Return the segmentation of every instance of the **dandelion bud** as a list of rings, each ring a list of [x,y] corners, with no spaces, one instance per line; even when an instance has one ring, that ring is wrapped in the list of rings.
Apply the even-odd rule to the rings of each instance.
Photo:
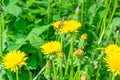
[[[64,56],[64,54],[61,50],[58,55],[59,55],[59,57],[63,58]]]
[[[87,39],[87,34],[85,33],[86,34],[82,34],[81,37],[83,39]]]
[[[76,14],[78,14],[80,10],[79,6],[78,6],[75,11]]]
[[[86,74],[82,74],[81,79],[82,80],[86,80]]]
[[[51,62],[49,61],[47,61],[46,66],[48,68],[50,68],[51,64]]]
[[[81,48],[77,48],[79,49],[75,51],[74,54],[75,56],[80,57],[83,55],[83,50]]]

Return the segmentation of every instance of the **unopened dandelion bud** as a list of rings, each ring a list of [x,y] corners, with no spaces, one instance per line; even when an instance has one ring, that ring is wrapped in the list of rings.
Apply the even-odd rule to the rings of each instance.
[[[86,80],[86,74],[82,74],[81,79],[82,80]]]
[[[78,14],[80,10],[79,6],[78,6],[75,11],[76,14]]]
[[[83,55],[83,50],[81,48],[77,48],[79,49],[75,51],[74,54],[75,56],[80,57]]]
[[[61,50],[58,55],[59,55],[59,57],[63,58],[64,56],[64,54]]]
[[[51,66],[51,62],[49,61],[47,61],[46,66],[48,68],[52,67]]]
[[[81,37],[83,39],[87,39],[87,34],[85,33],[86,34],[82,34]]]

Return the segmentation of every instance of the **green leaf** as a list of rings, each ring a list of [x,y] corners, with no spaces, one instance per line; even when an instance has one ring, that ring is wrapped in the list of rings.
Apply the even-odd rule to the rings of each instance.
[[[115,17],[117,18],[114,18],[111,24],[111,26],[120,26],[120,17]]]
[[[23,18],[19,18],[15,21],[14,26],[18,31],[23,31],[25,29],[26,25],[26,20],[22,19]]]
[[[60,15],[53,15],[53,20],[56,21],[61,20]]]
[[[19,73],[19,80],[29,80],[29,75],[27,69],[26,71],[24,70],[20,70]],[[23,74],[24,74],[24,75],[23,76]]]
[[[0,80],[5,80],[5,76],[4,78],[5,72],[1,64],[0,65]]]
[[[22,11],[21,7],[18,6],[13,4],[9,4],[6,9],[7,9],[8,13],[9,13],[17,17]]]
[[[33,35],[39,36],[37,35],[39,35],[44,31],[50,27],[50,25],[44,25],[44,26],[33,28],[31,32],[28,34],[28,38]]]
[[[14,4],[13,5],[17,3],[19,0],[10,0],[10,4]]]
[[[47,29],[48,29],[50,25],[45,25],[45,26],[34,28],[32,30],[25,39],[24,37],[20,38],[22,37],[18,38],[17,38],[16,42],[13,44],[9,45],[7,49],[5,50],[9,51],[12,50],[16,50],[20,48],[22,45],[26,43],[26,41],[30,41],[31,45],[35,46],[33,47],[38,47],[45,42],[38,36]]]
[[[40,34],[44,31],[49,28],[49,25],[45,25],[47,26],[38,27],[33,29],[32,30],[28,35],[27,40],[30,41],[31,45],[33,45],[33,46],[38,48],[40,45],[44,43],[44,40],[39,37]]]
[[[102,19],[104,15],[106,10],[104,6],[100,6],[98,9],[96,14],[98,14],[95,16],[99,15],[99,18]]]
[[[7,51],[16,50],[20,48],[23,44],[25,44],[24,38],[20,38],[22,37],[18,38],[17,39],[15,44],[13,44],[9,45],[7,49],[6,48]]]
[[[41,8],[38,9],[42,12],[39,14],[43,15],[47,14],[46,11],[47,13],[46,9],[41,7]]]
[[[27,7],[28,7],[32,5],[36,0],[28,0],[26,1]]]
[[[27,65],[29,69],[33,69],[32,70],[37,68],[37,62],[34,56],[30,56],[28,59],[28,64]]]
[[[29,37],[30,44],[35,47],[40,48],[38,47],[44,43],[44,40],[37,36],[32,35],[34,36]]]

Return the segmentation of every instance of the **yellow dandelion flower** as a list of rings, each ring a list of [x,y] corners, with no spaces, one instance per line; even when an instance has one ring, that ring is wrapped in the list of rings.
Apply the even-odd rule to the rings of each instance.
[[[120,50],[119,46],[118,46],[114,44],[110,44],[112,45],[108,45],[105,49],[105,53],[108,54],[112,54],[120,52]]]
[[[117,74],[120,74],[120,58],[119,60],[120,56],[120,53],[113,53],[115,54],[110,54],[105,58],[104,59],[106,63],[106,65],[109,69],[107,70]]]
[[[79,27],[81,27],[81,23],[78,22],[74,20],[69,20],[71,21],[64,21],[62,25],[61,26],[60,31],[64,33],[71,32],[76,32]],[[52,24],[55,29],[58,29],[58,27],[61,22],[62,21],[59,21],[55,22]]]
[[[39,47],[42,48],[42,52],[45,54],[49,54],[60,51],[62,47],[60,42],[55,41],[51,41],[46,43],[43,45]]]
[[[3,57],[2,63],[4,68],[6,69],[10,69],[12,71],[16,72],[18,69],[19,68],[23,67],[21,66],[28,64],[25,62],[27,59],[26,54],[25,53],[18,50],[19,51],[15,50],[12,50],[14,51],[11,51]]]

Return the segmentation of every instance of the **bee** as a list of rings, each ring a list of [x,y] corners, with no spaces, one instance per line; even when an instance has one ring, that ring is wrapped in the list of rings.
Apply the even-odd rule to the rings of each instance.
[[[58,24],[58,29],[60,29],[63,24],[64,20],[64,17],[63,17],[59,25]]]

